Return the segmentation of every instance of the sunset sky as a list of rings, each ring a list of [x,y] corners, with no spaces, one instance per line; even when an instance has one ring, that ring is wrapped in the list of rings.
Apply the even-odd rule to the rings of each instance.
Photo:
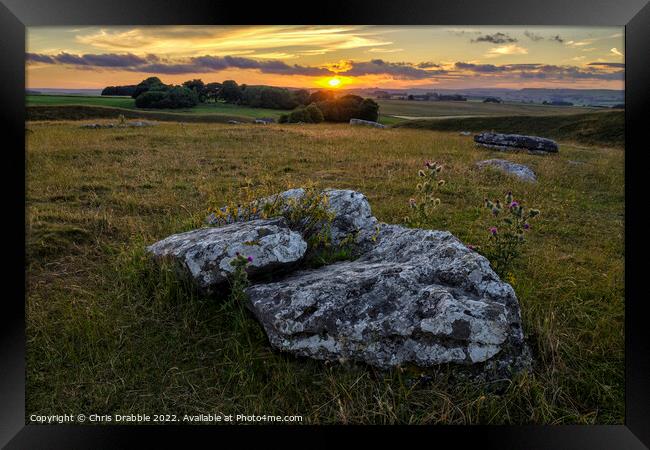
[[[201,78],[205,83],[233,79],[240,83],[312,88],[327,87],[334,77],[343,88],[466,88],[485,87],[522,88],[527,87],[624,89],[624,31],[622,27],[593,28],[545,27],[347,26],[176,26],[154,27],[32,27],[27,30],[27,88],[102,88],[108,85],[136,84],[146,77],[157,76],[168,84],[179,84],[188,79]]]

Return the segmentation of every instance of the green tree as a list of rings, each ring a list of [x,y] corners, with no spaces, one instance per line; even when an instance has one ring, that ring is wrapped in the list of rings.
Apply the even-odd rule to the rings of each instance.
[[[373,100],[369,98],[365,98],[361,103],[359,107],[359,119],[367,120],[372,121],[377,121],[379,116],[379,105]]]
[[[314,92],[310,95],[308,103],[316,103],[325,101],[332,100],[336,97],[333,91],[329,90],[320,90],[315,92]]]
[[[194,79],[183,82],[183,86],[196,92],[197,95],[200,102],[204,102],[207,98],[206,93],[206,87],[201,79]]]
[[[242,90],[234,80],[227,80],[222,83],[222,85],[219,96],[220,98],[229,103],[239,103],[242,98]]]
[[[217,82],[210,82],[212,83],[208,83],[205,87],[205,91],[206,99],[209,101],[216,101],[219,97],[220,92],[222,87],[222,84]]]
[[[324,121],[324,117],[322,112],[318,107],[316,104],[312,103],[305,108],[305,110],[308,114],[310,118],[310,122],[313,123],[320,123]]]
[[[132,94],[132,98],[137,98],[141,94],[148,91],[165,91],[168,87],[157,77],[149,77],[138,84],[135,88]]]

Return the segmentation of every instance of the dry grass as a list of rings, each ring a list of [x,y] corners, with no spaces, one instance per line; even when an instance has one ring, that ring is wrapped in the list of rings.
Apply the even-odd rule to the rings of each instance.
[[[78,122],[31,122],[27,148],[28,265],[27,328],[27,416],[33,413],[222,413],[303,414],[307,423],[623,423],[624,205],[623,149],[562,145],[558,156],[506,155],[509,159],[532,166],[540,182],[531,186],[491,170],[477,171],[473,162],[504,155],[474,148],[471,138],[452,133],[402,129],[377,130],[337,125],[275,125],[271,126],[162,123],[152,128],[83,130]],[[401,222],[416,181],[415,174],[425,158],[445,164],[441,209],[430,227],[449,230],[468,243],[480,244],[486,237],[487,222],[480,207],[482,200],[512,190],[522,203],[542,209],[525,254],[511,280],[520,300],[525,330],[536,358],[535,372],[514,380],[505,392],[497,393],[489,386],[447,382],[447,369],[434,370],[431,383],[417,383],[419,373],[395,371],[383,373],[365,367],[332,365],[291,357],[272,350],[256,321],[216,302],[191,296],[166,273],[147,270],[142,247],[167,235],[199,226],[208,206],[312,181],[319,185],[360,190],[368,196],[376,216],[385,222]]]

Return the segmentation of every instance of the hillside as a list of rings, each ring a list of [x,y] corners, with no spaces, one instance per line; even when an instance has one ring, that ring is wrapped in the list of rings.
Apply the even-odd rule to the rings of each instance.
[[[604,112],[570,115],[538,116],[513,116],[415,120],[402,122],[393,126],[397,127],[438,131],[469,131],[473,132],[492,131],[505,133],[528,134],[536,135],[558,140],[571,141],[586,144],[604,146],[623,146],[625,134],[624,123],[624,111],[608,111]]]

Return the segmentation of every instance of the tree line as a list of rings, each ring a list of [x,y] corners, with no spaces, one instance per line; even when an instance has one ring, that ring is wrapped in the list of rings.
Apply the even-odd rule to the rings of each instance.
[[[239,84],[233,80],[227,80],[221,83],[215,82],[205,84],[201,79],[188,80],[181,85],[166,85],[157,77],[150,77],[135,85],[105,87],[101,95],[128,95],[135,99],[136,108],[189,108],[201,103],[222,102],[258,108],[293,110],[289,113],[281,116],[280,122],[296,122],[317,123],[322,121],[343,122],[355,118],[377,121],[379,106],[374,100],[353,95],[345,95],[338,97],[331,91],[318,91],[311,93],[305,89],[290,89],[272,86]]]

